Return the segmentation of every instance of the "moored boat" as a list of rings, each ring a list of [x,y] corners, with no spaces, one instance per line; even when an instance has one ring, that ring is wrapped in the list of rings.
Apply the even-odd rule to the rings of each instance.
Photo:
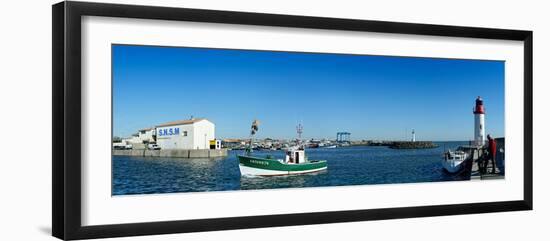
[[[327,162],[324,160],[308,160],[304,150],[297,149],[295,150],[288,150],[286,153],[285,159],[275,159],[268,156],[264,158],[250,155],[238,155],[240,173],[244,176],[268,176],[287,175],[317,172],[327,169]]]
[[[239,168],[242,176],[273,176],[309,173],[322,171],[327,169],[327,160],[309,160],[307,157],[303,146],[298,139],[297,146],[288,148],[285,152],[285,159],[275,159],[269,156],[264,157],[252,156],[250,148],[246,150],[245,155],[237,155],[239,162]],[[254,120],[252,127],[251,136],[255,134],[258,129],[259,122]],[[301,133],[301,124],[298,128],[299,136]]]
[[[459,172],[465,167],[466,161],[469,157],[469,154],[463,150],[459,147],[457,150],[453,151],[449,150],[444,153],[444,157],[442,161],[442,166],[443,164],[444,169],[450,173],[457,173]]]

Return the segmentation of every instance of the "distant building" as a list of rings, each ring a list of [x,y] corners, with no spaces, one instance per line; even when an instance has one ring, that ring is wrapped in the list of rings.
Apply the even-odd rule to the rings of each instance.
[[[235,149],[239,149],[244,148],[245,144],[246,146],[246,142],[245,140],[237,139],[225,139],[222,141],[222,145],[224,148]]]
[[[138,138],[141,142],[142,143],[151,143],[155,142],[156,133],[156,129],[153,127],[149,128],[147,128],[139,130],[138,133]]]
[[[154,143],[155,141],[155,128],[147,128],[139,130],[137,133],[132,134],[131,137],[121,139],[121,143],[125,144],[129,144],[134,146],[134,148],[136,148],[145,147],[141,144]]]
[[[133,134],[132,133],[131,137],[126,138],[122,139],[122,143],[127,144],[141,144],[143,143],[141,139],[139,138],[139,134],[137,133]]]
[[[207,119],[190,119],[188,120],[183,120],[170,122],[159,125],[157,125],[155,129],[157,145],[162,149],[210,149],[210,141],[215,139],[215,125]]]

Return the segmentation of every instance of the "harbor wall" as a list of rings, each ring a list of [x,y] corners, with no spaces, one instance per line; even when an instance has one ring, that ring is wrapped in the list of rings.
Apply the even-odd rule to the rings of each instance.
[[[210,149],[201,149],[185,150],[179,149],[157,150],[147,150],[143,149],[141,150],[135,149],[130,150],[113,150],[113,156],[129,156],[152,157],[166,157],[189,158],[203,158],[224,157],[228,155],[227,149],[212,150]]]

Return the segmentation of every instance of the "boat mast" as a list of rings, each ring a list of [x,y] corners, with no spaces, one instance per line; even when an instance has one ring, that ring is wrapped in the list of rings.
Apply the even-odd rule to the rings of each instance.
[[[303,132],[303,128],[302,124],[298,124],[296,128],[298,134],[298,138],[297,143],[299,148],[301,145],[301,135]]]

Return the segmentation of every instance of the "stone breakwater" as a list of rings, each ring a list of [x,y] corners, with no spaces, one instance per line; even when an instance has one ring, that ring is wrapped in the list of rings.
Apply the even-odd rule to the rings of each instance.
[[[439,146],[430,141],[414,141],[416,142],[408,141],[353,141],[349,144],[352,146],[386,146],[390,148],[397,149],[422,149],[435,148]]]
[[[396,149],[424,149],[435,148],[439,146],[430,141],[414,141],[416,142],[408,141],[394,141],[396,142],[392,142],[389,146],[389,148]]]

